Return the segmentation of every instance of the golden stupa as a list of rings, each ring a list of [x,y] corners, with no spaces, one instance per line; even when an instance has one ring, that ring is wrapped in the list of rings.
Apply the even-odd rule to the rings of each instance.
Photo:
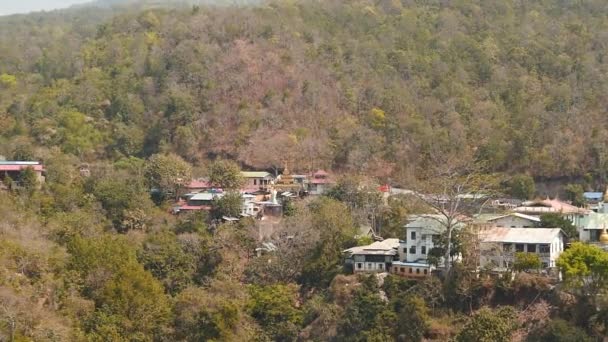
[[[608,245],[608,232],[605,227],[601,234],[599,238],[600,243],[604,245]]]

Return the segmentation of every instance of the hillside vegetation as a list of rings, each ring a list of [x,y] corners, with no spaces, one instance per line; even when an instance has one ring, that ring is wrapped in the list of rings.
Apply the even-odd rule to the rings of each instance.
[[[298,170],[326,167],[401,181],[451,155],[487,160],[495,172],[525,172],[537,177],[581,176],[589,173],[603,180],[608,158],[606,100],[607,10],[605,1],[354,1],[281,1],[258,6],[127,11],[111,17],[103,9],[94,14],[82,9],[45,15],[0,18],[0,68],[2,75],[0,90],[1,152],[8,156],[17,145],[49,148],[55,146],[86,161],[134,156],[146,157],[154,153],[172,151],[197,164],[217,156],[230,157],[256,169],[283,165],[286,158]]]
[[[520,265],[502,279],[476,267],[480,259],[465,237],[454,237],[453,255],[464,256],[443,279],[433,276],[417,282],[396,276],[355,276],[344,265],[343,250],[372,241],[359,233],[372,222],[384,237],[403,238],[407,215],[430,212],[427,204],[397,195],[385,201],[377,186],[385,182],[405,187],[426,184],[431,192],[463,174],[441,179],[427,177],[446,163],[476,171],[462,178],[490,190],[506,185],[514,198],[532,198],[536,192],[534,180],[572,177],[605,184],[608,165],[608,5],[605,0],[429,0],[283,0],[238,6],[176,6],[162,2],[102,1],[91,7],[0,18],[0,155],[13,160],[41,160],[45,169],[45,183],[40,183],[32,167],[12,178],[0,177],[0,342],[193,341],[481,341],[485,342],[600,341],[608,335],[608,254],[596,246],[574,243],[557,261],[565,280],[556,286],[533,266]],[[284,201],[282,220],[242,218],[238,222],[222,223],[220,218],[238,216],[242,207],[240,169],[278,171],[286,166],[298,174],[325,168],[338,182],[326,195]],[[203,175],[228,192],[204,211],[170,214],[183,184]],[[566,189],[576,204],[583,204],[581,184],[572,184]]]

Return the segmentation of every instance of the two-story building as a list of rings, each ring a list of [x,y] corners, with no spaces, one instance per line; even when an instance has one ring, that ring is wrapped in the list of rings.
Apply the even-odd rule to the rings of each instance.
[[[373,273],[388,272],[391,268],[392,263],[398,260],[399,239],[386,239],[382,241],[378,241],[366,246],[359,246],[350,248],[342,252],[346,255],[346,265],[352,265],[353,273]]]
[[[534,253],[539,256],[544,269],[551,268],[555,268],[557,259],[564,249],[564,234],[562,230],[558,228],[513,228],[495,227],[483,230],[479,233],[480,243],[480,267],[501,271],[511,269],[515,260],[515,256],[517,252],[528,253]]]
[[[396,265],[398,267],[397,273],[401,275],[414,277],[423,276],[430,274],[434,267],[428,260],[429,252],[435,247],[434,242],[442,234],[446,231],[447,223],[446,216],[434,214],[412,216],[405,226],[406,236],[404,240],[402,240],[399,248],[400,262],[393,264],[393,272]],[[455,229],[462,229],[465,225],[462,219],[453,223]],[[440,259],[439,265],[444,264]]]
[[[323,170],[319,170],[313,173],[309,181],[309,193],[312,195],[321,195],[331,188],[335,183],[330,176],[330,174]]]
[[[268,172],[264,171],[242,171],[241,174],[244,180],[243,189],[245,192],[249,192],[268,191],[269,187],[275,179],[273,175]]]

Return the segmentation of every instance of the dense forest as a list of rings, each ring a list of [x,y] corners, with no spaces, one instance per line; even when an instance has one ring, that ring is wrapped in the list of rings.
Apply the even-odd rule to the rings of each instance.
[[[568,281],[558,288],[536,275],[522,272],[505,278],[474,276],[463,262],[449,277],[412,281],[396,277],[353,276],[343,269],[343,249],[369,242],[356,231],[366,220],[370,203],[381,203],[377,185],[415,186],[426,172],[456,159],[475,162],[499,181],[510,180],[511,192],[533,197],[534,179],[586,179],[588,184],[606,184],[608,167],[608,6],[605,0],[300,0],[193,5],[116,1],[46,13],[0,17],[0,155],[10,160],[39,160],[45,163],[46,181],[42,185],[26,173],[22,179],[2,179],[6,189],[0,190],[0,341],[462,341],[598,341],[608,334],[608,256],[597,248],[575,244],[566,257]],[[328,195],[290,203],[272,238],[278,250],[260,257],[254,251],[259,245],[259,223],[246,219],[227,225],[216,220],[235,205],[228,197],[209,213],[170,215],[171,196],[151,196],[150,189],[172,188],[178,178],[209,176],[227,182],[237,169],[279,171],[286,167],[303,174],[322,168],[344,176]],[[390,198],[378,215],[388,237],[401,237],[406,215],[429,210],[405,198]]]

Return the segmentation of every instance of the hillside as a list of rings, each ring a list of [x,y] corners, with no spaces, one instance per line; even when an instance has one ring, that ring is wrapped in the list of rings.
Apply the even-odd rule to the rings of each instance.
[[[487,160],[495,171],[547,177],[594,175],[603,181],[607,158],[606,137],[606,5],[603,1],[528,1],[523,7],[519,1],[456,1],[449,4],[389,1],[332,1],[276,2],[256,7],[173,10],[127,11],[115,16],[91,16],[85,11],[68,12],[64,19],[59,13],[0,19],[0,67],[3,77],[0,99],[2,154],[9,155],[16,145],[26,142],[44,156],[44,148],[55,146],[86,161],[132,156],[145,157],[159,151],[172,151],[197,164],[218,156],[236,159],[248,167],[261,168],[283,165],[286,158],[298,171],[324,167],[400,180],[409,179],[419,169],[427,168],[437,156],[454,155]],[[87,123],[80,129],[67,130],[58,126],[73,120]]]
[[[0,17],[0,341],[22,342],[179,341],[490,341],[494,342],[603,341],[608,334],[608,208],[601,193],[582,193],[607,182],[608,154],[608,5],[605,0],[370,0],[172,1],[101,0],[64,10]],[[563,188],[573,205],[556,200],[522,201]]]

